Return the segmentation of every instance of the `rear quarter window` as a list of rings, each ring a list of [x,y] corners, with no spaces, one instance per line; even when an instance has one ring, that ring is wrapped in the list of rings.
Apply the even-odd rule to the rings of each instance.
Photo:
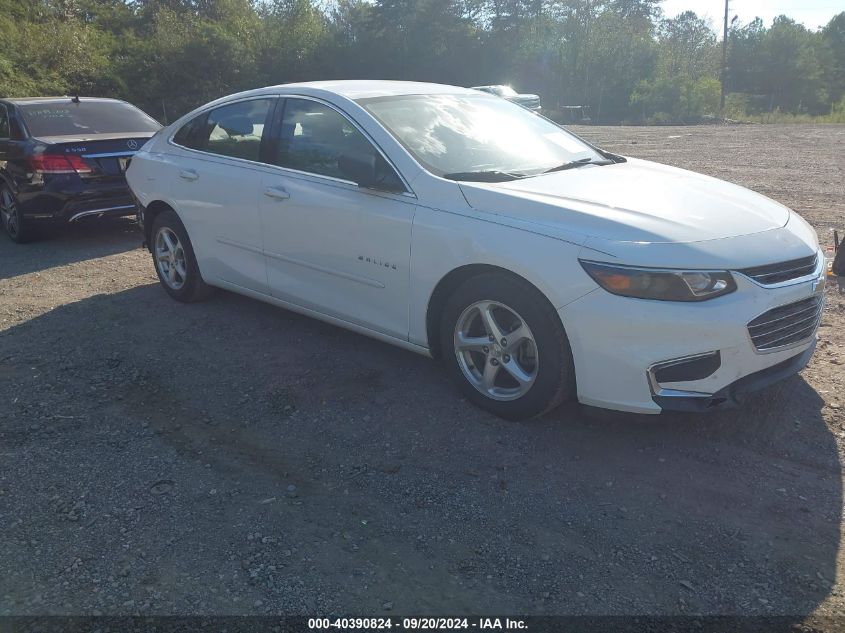
[[[203,113],[182,126],[174,135],[172,140],[176,144],[189,149],[203,149],[205,142],[204,133],[208,113]]]
[[[16,117],[12,115],[9,119],[10,137],[11,140],[16,141],[24,140],[24,134],[22,129]]]
[[[7,106],[3,104],[0,104],[0,139],[8,139],[10,135],[9,116]]]

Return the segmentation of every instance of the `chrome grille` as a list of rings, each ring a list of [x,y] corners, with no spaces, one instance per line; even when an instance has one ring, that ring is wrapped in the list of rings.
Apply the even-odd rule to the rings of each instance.
[[[823,306],[823,298],[820,294],[801,301],[774,308],[754,319],[748,325],[748,330],[753,343],[758,351],[768,351],[788,346],[806,340],[813,336],[820,322]]]
[[[764,285],[770,285],[792,280],[810,275],[815,271],[818,261],[818,254],[808,257],[767,265],[743,269],[738,271],[747,276]]]

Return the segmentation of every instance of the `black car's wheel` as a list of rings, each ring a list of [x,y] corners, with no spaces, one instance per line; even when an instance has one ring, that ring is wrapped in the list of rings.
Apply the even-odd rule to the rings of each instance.
[[[841,276],[845,277],[845,242],[838,247],[834,260],[832,264],[832,271],[834,275]]]
[[[569,343],[558,316],[547,300],[534,288],[525,282],[507,275],[485,274],[467,280],[452,294],[443,311],[440,329],[441,353],[447,367],[469,400],[500,417],[514,420],[535,417],[557,406],[574,393],[574,370]]]
[[[172,298],[184,302],[195,302],[207,298],[213,290],[202,279],[188,234],[176,213],[170,209],[159,214],[154,221],[151,233],[152,239],[152,257],[158,277],[163,287]]]
[[[0,223],[10,239],[17,243],[23,243],[29,241],[33,236],[29,226],[25,223],[22,215],[15,195],[8,185],[3,185],[0,189]]]

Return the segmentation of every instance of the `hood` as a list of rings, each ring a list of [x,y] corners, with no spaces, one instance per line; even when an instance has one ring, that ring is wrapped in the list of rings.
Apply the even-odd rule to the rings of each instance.
[[[576,234],[585,238],[628,242],[651,243],[695,242],[747,235],[784,227],[791,216],[788,208],[766,197],[736,185],[692,172],[630,158],[628,162],[605,166],[591,166],[503,183],[460,182],[460,186],[469,205],[478,211],[505,216],[546,229],[549,235]]]

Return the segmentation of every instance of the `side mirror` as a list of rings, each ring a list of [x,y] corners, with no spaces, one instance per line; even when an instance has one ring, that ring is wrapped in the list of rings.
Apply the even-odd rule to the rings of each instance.
[[[377,185],[376,164],[376,159],[373,154],[361,155],[342,154],[338,159],[338,166],[342,173],[361,187],[373,188]]]

